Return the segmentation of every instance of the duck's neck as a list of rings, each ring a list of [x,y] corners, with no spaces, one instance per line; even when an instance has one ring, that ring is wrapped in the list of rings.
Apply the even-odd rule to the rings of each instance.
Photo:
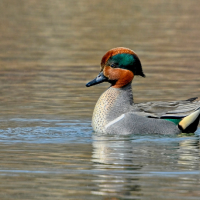
[[[130,83],[124,87],[120,88],[116,88],[112,87],[108,88],[100,97],[97,102],[93,113],[92,122],[93,129],[97,132],[104,132],[104,128],[106,124],[118,117],[124,113],[128,112],[133,104],[133,95],[132,90],[131,83]]]

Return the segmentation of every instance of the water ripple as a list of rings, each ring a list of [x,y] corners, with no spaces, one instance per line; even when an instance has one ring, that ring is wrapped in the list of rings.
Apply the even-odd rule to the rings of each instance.
[[[19,119],[1,120],[2,125],[6,123],[7,128],[3,129],[0,129],[0,142],[10,143],[15,142],[39,143],[67,143],[72,142],[77,143],[86,143],[91,142],[91,137],[92,129],[90,125],[90,122],[86,121],[73,120],[57,120],[35,119],[21,119],[17,118]]]

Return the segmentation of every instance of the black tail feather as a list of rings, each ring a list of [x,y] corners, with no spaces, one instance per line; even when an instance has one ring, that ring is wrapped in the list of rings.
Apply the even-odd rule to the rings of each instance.
[[[194,101],[199,98],[197,97],[192,97],[194,98],[190,98],[184,101],[194,102],[192,101]]]

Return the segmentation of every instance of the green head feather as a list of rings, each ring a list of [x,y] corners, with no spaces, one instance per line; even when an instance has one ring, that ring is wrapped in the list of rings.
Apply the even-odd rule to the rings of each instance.
[[[123,54],[117,54],[113,56],[108,59],[107,64],[111,66],[114,65],[116,69],[117,68],[127,69],[133,72],[135,76],[136,75],[139,75],[143,77],[145,77],[145,75],[144,75],[140,61],[138,57],[134,55],[125,53],[121,53]]]

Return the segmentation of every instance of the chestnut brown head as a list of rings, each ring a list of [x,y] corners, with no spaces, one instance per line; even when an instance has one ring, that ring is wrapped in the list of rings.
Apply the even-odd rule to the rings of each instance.
[[[138,57],[135,52],[127,48],[122,47],[118,47],[110,50],[104,55],[101,61],[101,67],[100,74],[93,80],[89,82],[86,86],[88,87],[106,81],[111,83],[112,87],[118,87],[116,88],[122,87],[126,85],[131,82],[135,75],[140,75],[138,76],[146,77],[145,76],[142,69],[141,63]]]

